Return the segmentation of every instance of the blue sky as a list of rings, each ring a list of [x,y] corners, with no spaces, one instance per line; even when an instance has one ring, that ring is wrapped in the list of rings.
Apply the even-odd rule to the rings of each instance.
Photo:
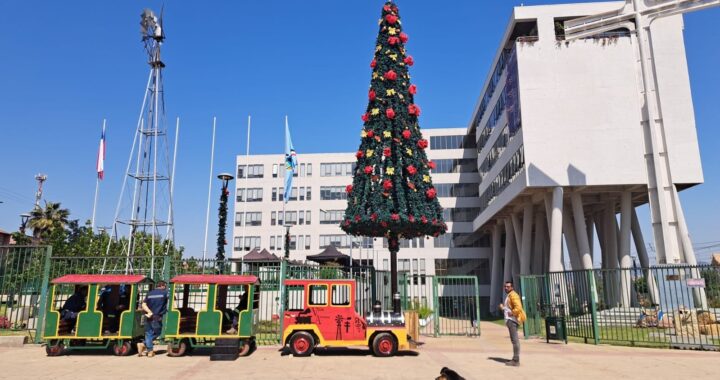
[[[202,253],[212,117],[218,117],[215,172],[234,171],[235,156],[244,152],[247,115],[253,116],[252,153],[279,153],[283,150],[282,132],[284,115],[289,115],[295,148],[301,153],[352,151],[358,146],[359,115],[364,112],[381,1],[289,1],[165,2],[166,43],[164,47],[166,104],[169,121],[182,117],[176,180],[176,218],[177,244],[185,246],[189,255]],[[148,73],[148,68],[139,33],[139,14],[145,6],[159,11],[161,1],[100,2],[96,1],[4,1],[0,2],[0,110],[0,229],[13,231],[19,226],[19,214],[32,209],[36,172],[48,174],[44,199],[61,202],[80,221],[90,219],[95,182],[95,159],[102,118],[108,118],[106,178],[102,183],[96,224],[111,225]],[[416,98],[423,110],[422,128],[466,127],[512,9],[520,1],[398,1],[406,32],[410,35],[408,51],[416,60],[411,73],[420,90]],[[685,39],[705,183],[681,194],[693,241],[698,242],[719,241],[720,169],[718,90],[720,86],[719,8],[685,16]],[[526,5],[561,3],[566,1],[522,1]],[[210,226],[216,226],[216,203],[212,206]],[[647,223],[647,210],[641,210],[641,218]],[[646,227],[646,241],[652,240]]]

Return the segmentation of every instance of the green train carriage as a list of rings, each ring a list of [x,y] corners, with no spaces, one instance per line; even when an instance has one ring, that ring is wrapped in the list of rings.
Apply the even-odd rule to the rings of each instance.
[[[164,337],[168,345],[168,356],[181,356],[197,347],[213,347],[216,339],[239,339],[239,356],[248,356],[256,346],[255,337],[259,315],[260,282],[256,276],[246,275],[197,275],[187,274],[177,276],[170,280],[169,290],[170,303],[164,328]]]
[[[69,350],[89,350],[110,349],[113,354],[120,356],[127,356],[135,350],[137,342],[141,341],[144,335],[144,328],[141,324],[142,313],[140,303],[152,284],[152,280],[142,275],[110,275],[70,274],[52,280],[46,308],[45,322],[42,334],[48,356],[57,356]],[[74,318],[62,317],[67,311],[63,309],[73,295],[84,303],[84,308],[77,312]]]

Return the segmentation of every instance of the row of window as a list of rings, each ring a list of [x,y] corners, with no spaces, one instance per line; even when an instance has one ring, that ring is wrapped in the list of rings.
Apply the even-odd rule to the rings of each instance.
[[[439,159],[432,161],[436,164],[436,168],[431,171],[434,173],[456,173],[477,172],[476,161],[475,159]]]
[[[347,199],[347,194],[345,186],[321,186],[320,191],[320,200],[343,200]]]
[[[504,49],[500,56],[497,64],[494,69],[487,88],[480,103],[479,109],[475,119],[475,124],[480,123],[485,112],[486,111],[495,90],[499,82],[505,68],[508,62],[508,58],[510,57],[511,49]]]
[[[352,162],[346,162],[342,163],[321,163],[320,168],[321,171],[320,174],[321,177],[343,176],[352,176],[353,172],[354,172],[356,163]]]
[[[489,152],[487,156],[483,161],[479,169],[479,173],[481,181],[493,166],[507,146],[511,138],[507,124],[502,130],[499,135]]]
[[[289,250],[310,250],[311,240],[311,235],[291,235],[289,243]],[[283,251],[284,249],[285,236],[283,235],[270,236],[270,245],[269,249],[274,250]]]
[[[310,186],[307,187],[301,186],[299,187],[293,187],[289,195],[289,201],[298,201],[312,200],[312,190]],[[271,201],[284,201],[284,187],[273,187],[271,190]]]
[[[479,214],[481,208],[447,208],[443,210],[443,218],[445,222],[472,222]]]
[[[329,235],[320,235],[319,238],[320,245],[320,249],[323,249],[327,247],[332,245],[338,248],[351,248],[351,243],[353,248],[359,248],[357,247],[368,248],[373,248],[373,238],[369,237],[358,237],[342,234],[333,234]]]
[[[438,183],[434,185],[438,197],[477,197],[479,189],[477,183]]]
[[[346,210],[324,210],[320,209],[320,217],[319,224],[339,224],[343,219]]]
[[[488,235],[484,235],[477,233],[447,233],[438,237],[434,238],[434,248],[459,248],[482,247],[486,247],[490,246],[490,243]]]
[[[237,178],[264,178],[264,164],[253,164],[251,165],[238,165],[237,174]],[[307,164],[301,163],[298,167],[294,174],[295,177],[308,177],[312,176],[312,163]],[[280,176],[284,177],[285,173],[285,168],[284,164],[273,164],[272,169],[272,177],[276,178]]]
[[[237,189],[237,193],[236,200],[238,202],[261,202],[263,199],[263,188],[246,188],[248,189],[242,188],[244,189]]]
[[[477,145],[477,151],[480,153],[489,139],[493,129],[503,115],[507,115],[510,137],[514,136],[521,126],[519,102],[519,93],[517,79],[517,71],[516,56],[513,52],[508,58],[511,62],[504,86],[491,114],[484,126],[479,133]]]
[[[277,211],[279,212],[271,211],[271,225],[276,225],[276,224],[281,226],[286,225],[307,225],[311,224],[311,210],[305,211],[285,211],[283,216],[283,211]]]
[[[262,212],[249,212],[245,213],[241,212],[236,212],[235,221],[235,226],[260,226],[262,223]]]
[[[484,211],[493,200],[515,179],[517,175],[524,167],[524,150],[522,144],[517,151],[513,155],[508,162],[498,174],[486,190],[482,194],[480,197],[480,212]]]
[[[448,136],[430,136],[430,149],[435,150],[454,149],[458,149],[475,148],[476,146],[475,140],[469,135],[452,135]]]

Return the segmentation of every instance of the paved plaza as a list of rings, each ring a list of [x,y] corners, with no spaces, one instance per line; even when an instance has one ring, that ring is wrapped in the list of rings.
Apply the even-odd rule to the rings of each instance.
[[[206,354],[177,358],[172,358],[161,355],[154,358],[118,357],[95,353],[75,353],[58,357],[46,357],[43,347],[28,345],[20,349],[2,348],[0,352],[3,368],[0,379],[50,378],[55,379],[192,379],[196,378],[289,379],[435,379],[443,365],[453,369],[468,379],[482,379],[515,378],[520,379],[569,378],[598,379],[621,378],[664,379],[670,378],[705,379],[716,378],[720,355],[716,352],[704,352],[578,344],[547,343],[536,339],[522,341],[521,368],[506,367],[503,361],[511,356],[511,347],[504,327],[484,322],[481,326],[483,334],[480,338],[457,337],[423,338],[426,344],[415,354],[408,353],[394,358],[375,358],[366,350],[345,350],[321,351],[309,358],[297,358],[281,355],[278,347],[262,346],[250,356],[231,362],[210,362]]]

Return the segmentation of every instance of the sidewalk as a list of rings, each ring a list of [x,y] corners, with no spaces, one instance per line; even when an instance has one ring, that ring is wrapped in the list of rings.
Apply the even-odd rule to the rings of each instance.
[[[720,353],[577,344],[547,343],[536,339],[521,341],[521,368],[506,367],[502,361],[510,357],[512,352],[506,328],[492,323],[481,323],[482,336],[477,338],[460,337],[422,338],[425,343],[415,354],[408,353],[392,358],[376,358],[370,355],[368,350],[345,350],[321,351],[309,358],[297,358],[281,355],[278,347],[261,347],[250,356],[231,362],[210,362],[206,354],[176,358],[161,355],[154,358],[118,357],[103,354],[77,352],[59,357],[46,357],[43,347],[28,345],[21,349],[0,349],[3,366],[0,379],[50,378],[57,379],[158,379],[233,378],[256,379],[433,379],[438,376],[440,368],[447,366],[468,379],[568,379],[580,376],[584,379],[631,378],[656,379],[675,378],[692,379],[716,379]]]

